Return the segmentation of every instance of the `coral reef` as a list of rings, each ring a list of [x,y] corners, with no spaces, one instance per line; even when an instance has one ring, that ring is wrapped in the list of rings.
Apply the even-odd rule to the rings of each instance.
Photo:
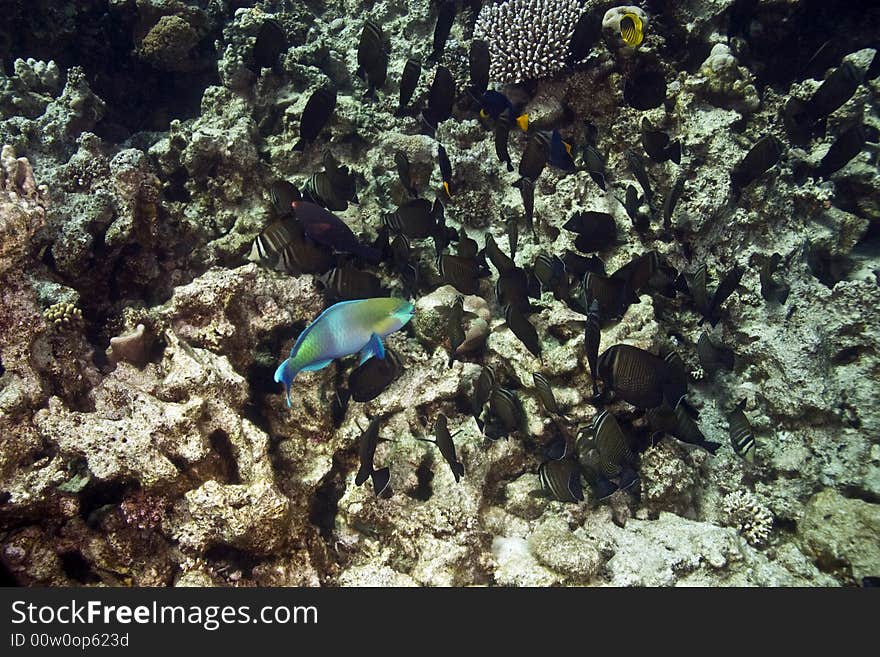
[[[753,546],[760,546],[767,542],[773,527],[773,517],[769,510],[759,502],[752,492],[744,490],[737,490],[727,495],[723,500],[722,510],[725,516],[725,524],[737,529],[744,538]]]
[[[45,2],[17,2],[0,31],[0,478],[0,572],[22,585],[330,585],[851,586],[880,573],[880,420],[875,383],[880,377],[880,176],[876,167],[879,80],[864,78],[875,60],[877,15],[817,2],[740,3],[719,0],[626,7],[607,2],[512,0],[457,14],[440,61],[453,74],[460,103],[430,136],[419,118],[435,73],[428,63],[437,11],[429,0],[353,3],[127,1],[110,3],[101,22],[76,2],[62,17]],[[602,325],[600,350],[621,342],[658,354],[674,348],[691,374],[687,398],[697,424],[717,453],[654,432],[642,411],[620,400],[608,404],[632,444],[639,482],[601,502],[585,483],[585,502],[562,503],[543,495],[537,469],[557,445],[589,429],[597,412],[585,348],[585,318],[546,286],[528,299],[542,354],[535,357],[513,332],[495,293],[496,265],[463,300],[465,341],[450,364],[449,314],[459,293],[438,271],[434,241],[412,237],[408,246],[419,280],[412,323],[386,340],[402,364],[396,379],[369,402],[347,400],[354,357],[297,377],[289,409],[272,375],[301,332],[326,306],[324,282],[247,262],[253,239],[286,209],[273,202],[273,183],[287,180],[300,189],[325,166],[325,150],[351,171],[358,202],[337,213],[365,245],[380,236],[383,219],[406,200],[393,153],[406,154],[417,194],[430,200],[441,184],[437,144],[449,153],[454,193],[442,209],[446,226],[484,245],[488,234],[529,273],[538,256],[576,251],[576,235],[562,227],[574,213],[607,212],[616,226],[616,243],[595,253],[610,274],[650,250],[690,281],[704,263],[711,290],[737,266],[743,275],[710,326],[687,295],[642,291],[619,320]],[[575,170],[546,166],[534,186],[535,233],[524,228],[522,195],[496,154],[495,132],[467,97],[469,44],[475,35],[490,45],[490,77],[539,130],[557,130],[573,148]],[[474,384],[487,364],[521,404],[523,420],[507,440],[488,441],[473,418]],[[785,107],[791,98],[807,104],[843,61],[860,77],[854,90],[799,140],[791,138]],[[356,74],[359,37],[367,17],[379,24],[391,43],[387,80],[370,103]],[[390,469],[390,499],[355,484],[359,438],[374,417],[381,419],[375,464]],[[312,91],[330,81],[337,87],[337,104],[316,142],[297,152],[301,115]],[[767,134],[783,145],[777,161],[742,190],[731,186],[731,170]],[[743,460],[730,445],[728,414],[743,398],[756,445],[753,461]],[[571,34],[582,12],[607,26],[583,62],[567,62]],[[842,134],[864,125],[865,146],[838,170],[822,176],[819,167]],[[732,368],[715,370],[701,362],[696,346],[704,331],[735,354]],[[646,123],[681,145],[680,161],[648,158],[643,133]],[[424,65],[411,110],[398,112],[398,82],[410,56]],[[465,472],[459,482],[430,435],[443,414]],[[762,266],[778,252],[777,278],[792,290],[784,304],[762,297]],[[591,175],[584,164],[584,122],[592,124],[605,175]],[[642,17],[645,41],[632,48],[621,39],[619,20],[629,10]],[[388,261],[368,269],[390,295],[407,292]],[[548,414],[532,377],[538,371],[548,380],[562,413]],[[514,127],[507,142],[515,166],[531,137]],[[626,211],[629,188],[649,226],[638,228]],[[663,208],[677,180],[684,181],[677,205]],[[644,159],[645,177],[634,171],[628,149]],[[811,59],[829,38],[838,51]],[[820,37],[798,26],[827,25]]]
[[[505,2],[487,5],[481,10],[474,28],[474,36],[487,42],[490,54],[490,78],[501,83],[516,83],[548,77],[562,69],[568,54],[569,44],[577,22],[582,12],[580,0],[506,0]]]

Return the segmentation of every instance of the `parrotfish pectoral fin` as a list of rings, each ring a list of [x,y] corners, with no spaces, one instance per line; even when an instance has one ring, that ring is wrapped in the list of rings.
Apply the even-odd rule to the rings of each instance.
[[[528,131],[529,121],[529,114],[524,114],[516,118],[516,123],[520,129],[524,132]]]
[[[372,333],[369,341],[361,351],[359,365],[361,365],[371,357],[376,356],[381,359],[385,359],[385,348],[378,334]]]

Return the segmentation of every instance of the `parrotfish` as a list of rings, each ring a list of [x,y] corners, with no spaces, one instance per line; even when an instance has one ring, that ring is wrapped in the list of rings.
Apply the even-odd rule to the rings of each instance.
[[[385,347],[381,339],[400,329],[408,323],[414,312],[414,306],[407,300],[396,298],[373,298],[340,302],[323,311],[300,335],[291,349],[290,356],[282,362],[275,372],[274,381],[285,385],[287,406],[291,407],[290,388],[299,371],[316,371],[324,368],[335,359],[360,352],[360,364],[373,356],[385,358]]]

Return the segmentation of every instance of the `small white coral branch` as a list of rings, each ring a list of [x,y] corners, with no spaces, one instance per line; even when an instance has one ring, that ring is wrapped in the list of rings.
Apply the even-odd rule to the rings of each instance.
[[[726,525],[736,528],[743,537],[753,546],[759,546],[765,544],[771,532],[774,520],[773,515],[767,507],[760,503],[752,492],[745,490],[739,490],[726,495],[722,503],[722,508],[725,516],[724,520]]]

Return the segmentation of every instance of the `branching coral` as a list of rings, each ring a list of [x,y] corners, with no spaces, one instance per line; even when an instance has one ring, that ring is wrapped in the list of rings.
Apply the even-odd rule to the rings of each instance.
[[[490,73],[492,79],[502,83],[515,83],[552,76],[564,67],[570,41],[577,21],[582,12],[579,0],[509,0],[501,4],[491,4],[484,7],[477,20],[474,30],[475,38],[484,39],[489,46],[491,60]]]
[[[757,498],[752,492],[745,490],[737,490],[725,496],[722,505],[726,525],[737,528],[739,532],[751,545],[758,546],[766,543],[772,529],[774,519],[769,509],[759,502]]]

